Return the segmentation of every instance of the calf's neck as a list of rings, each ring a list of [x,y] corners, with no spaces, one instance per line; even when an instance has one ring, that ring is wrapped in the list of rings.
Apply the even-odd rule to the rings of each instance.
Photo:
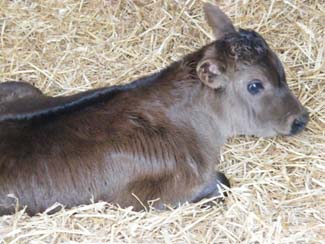
[[[223,173],[218,172],[214,169],[218,162],[221,147],[228,137],[239,135],[252,135],[265,137],[279,135],[291,135],[302,131],[307,124],[308,116],[306,110],[288,88],[282,64],[263,38],[253,30],[235,29],[229,18],[217,6],[205,4],[204,9],[207,21],[213,30],[216,40],[176,62],[161,71],[135,81],[127,85],[103,88],[63,97],[52,97],[44,95],[36,88],[25,83],[9,82],[0,85],[0,215],[14,213],[17,198],[21,207],[27,206],[27,213],[33,214],[43,211],[58,201],[67,207],[90,203],[91,198],[118,204],[123,207],[132,206],[138,211],[149,204],[157,208],[162,208],[167,204],[173,206],[186,202],[195,202],[207,197],[220,196],[220,185],[229,186],[229,182]]]

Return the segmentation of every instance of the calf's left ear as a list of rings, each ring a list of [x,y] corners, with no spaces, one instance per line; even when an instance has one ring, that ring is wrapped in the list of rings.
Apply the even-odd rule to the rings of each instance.
[[[214,5],[209,3],[205,3],[204,5],[204,9],[205,17],[209,25],[212,29],[216,38],[217,39],[221,39],[225,34],[236,32],[235,28],[232,23],[232,22],[227,16],[221,9]]]
[[[197,65],[197,69],[196,69],[198,77],[204,84],[213,89],[217,89],[220,88],[225,87],[228,81],[228,79],[225,73],[225,68],[220,65],[215,59],[210,59],[210,58],[202,61]]]

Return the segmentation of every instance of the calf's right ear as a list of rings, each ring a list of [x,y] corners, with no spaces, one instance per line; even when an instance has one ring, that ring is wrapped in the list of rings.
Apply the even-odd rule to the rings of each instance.
[[[232,23],[232,22],[221,9],[214,5],[209,3],[205,3],[204,5],[204,9],[205,17],[209,25],[212,29],[216,38],[216,39],[220,39],[225,35],[228,33],[236,32],[235,28]]]
[[[217,60],[210,58],[203,60],[197,65],[197,69],[196,69],[198,77],[204,84],[213,89],[217,89],[220,88],[225,87],[228,81],[228,79],[225,73],[225,67],[221,66],[218,62]]]

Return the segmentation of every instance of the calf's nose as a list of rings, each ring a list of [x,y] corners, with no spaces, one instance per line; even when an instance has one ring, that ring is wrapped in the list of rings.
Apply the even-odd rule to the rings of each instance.
[[[304,112],[304,113],[300,115],[296,118],[293,121],[292,126],[291,124],[291,129],[290,133],[293,135],[297,134],[303,130],[306,126],[308,122],[309,118],[308,112]]]

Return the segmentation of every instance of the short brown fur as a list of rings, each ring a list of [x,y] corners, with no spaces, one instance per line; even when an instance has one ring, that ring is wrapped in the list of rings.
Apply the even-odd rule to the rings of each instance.
[[[92,196],[95,201],[103,200],[124,206],[133,206],[137,211],[147,205],[149,201],[154,200],[153,207],[164,208],[164,203],[174,206],[186,202],[195,202],[205,197],[220,196],[220,184],[230,185],[222,173],[215,172],[214,168],[219,159],[221,147],[229,137],[241,134],[261,136],[273,136],[279,134],[295,134],[305,127],[308,117],[304,108],[292,94],[286,84],[282,65],[263,39],[255,32],[242,30],[236,31],[231,22],[217,7],[206,3],[205,9],[209,23],[213,28],[217,40],[167,67],[166,69],[125,86],[98,89],[66,97],[47,97],[39,92],[34,96],[16,95],[3,103],[0,115],[0,215],[12,213],[15,209],[16,200],[7,195],[12,194],[19,199],[20,206],[27,206],[27,212],[33,214],[43,211],[57,201],[68,207],[89,203]],[[247,92],[247,84],[255,79],[261,80],[265,90],[259,95],[252,95]],[[215,14],[219,18],[211,18]]]

